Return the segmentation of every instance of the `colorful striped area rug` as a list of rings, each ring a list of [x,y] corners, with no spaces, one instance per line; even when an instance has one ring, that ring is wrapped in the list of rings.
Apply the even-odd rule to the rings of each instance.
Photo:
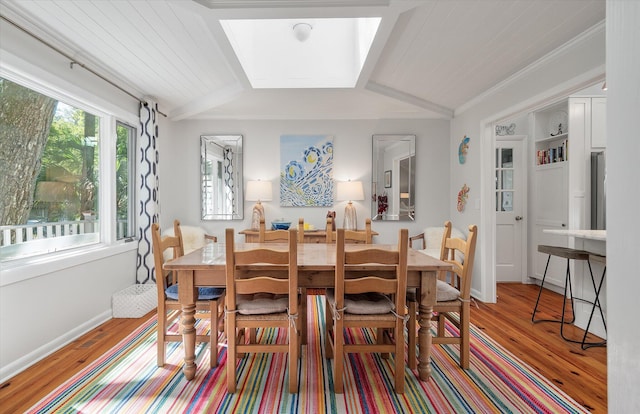
[[[59,412],[74,413],[207,413],[230,412],[253,413],[400,413],[583,413],[588,412],[542,376],[523,363],[473,326],[471,330],[471,362],[469,371],[459,369],[457,351],[453,345],[434,346],[432,353],[432,379],[427,382],[419,381],[416,371],[405,368],[405,394],[394,393],[392,358],[383,359],[376,355],[351,354],[345,366],[345,394],[333,394],[332,361],[324,358],[324,296],[308,296],[309,304],[308,344],[304,346],[299,376],[299,393],[290,395],[287,390],[287,354],[264,354],[250,355],[238,360],[238,390],[234,395],[226,392],[226,350],[220,337],[219,366],[208,370],[208,344],[196,345],[197,375],[192,381],[186,381],[181,373],[183,350],[180,343],[167,344],[167,364],[162,368],[156,367],[156,319],[152,318],[108,352],[46,397],[28,411],[37,413]],[[257,332],[260,341],[280,341],[284,330],[268,329]],[[348,340],[365,340],[372,335],[366,330],[351,330]]]

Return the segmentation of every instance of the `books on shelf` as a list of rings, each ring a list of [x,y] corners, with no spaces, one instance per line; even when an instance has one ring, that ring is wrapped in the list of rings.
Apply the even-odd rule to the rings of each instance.
[[[559,146],[550,147],[546,149],[541,149],[537,151],[536,165],[542,165],[554,163],[559,162],[563,162],[568,160],[568,154],[567,150],[568,142],[567,140],[563,140]]]

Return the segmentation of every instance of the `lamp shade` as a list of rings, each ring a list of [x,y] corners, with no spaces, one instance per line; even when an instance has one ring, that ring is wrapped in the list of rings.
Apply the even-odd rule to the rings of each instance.
[[[337,183],[337,200],[359,201],[364,200],[364,194],[363,185],[361,181],[343,181]]]
[[[272,201],[272,185],[271,181],[263,181],[257,180],[255,181],[248,181],[247,183],[245,199],[249,201]]]

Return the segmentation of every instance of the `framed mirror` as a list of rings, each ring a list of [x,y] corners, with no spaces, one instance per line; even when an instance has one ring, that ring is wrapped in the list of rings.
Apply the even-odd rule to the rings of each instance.
[[[409,221],[415,221],[415,135],[373,135],[372,144],[372,220],[386,220]]]
[[[201,220],[243,220],[243,155],[243,135],[202,135],[200,140],[201,162]]]

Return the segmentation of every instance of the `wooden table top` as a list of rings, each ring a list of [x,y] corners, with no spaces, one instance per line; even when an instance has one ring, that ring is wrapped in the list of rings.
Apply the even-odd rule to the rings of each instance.
[[[210,243],[204,247],[196,250],[175,260],[165,263],[164,268],[170,270],[191,270],[206,269],[224,270],[226,260],[224,243]],[[316,243],[299,243],[298,248],[298,266],[300,270],[317,270],[321,271],[332,270],[335,266],[335,244]],[[453,267],[449,264],[410,248],[408,252],[408,271],[430,271],[449,270]],[[285,250],[288,245],[279,243],[235,243],[236,250],[248,250],[263,247],[276,250]],[[351,251],[361,250],[372,246],[384,250],[397,250],[397,245],[379,244],[370,245],[360,244],[347,244],[344,249]]]

